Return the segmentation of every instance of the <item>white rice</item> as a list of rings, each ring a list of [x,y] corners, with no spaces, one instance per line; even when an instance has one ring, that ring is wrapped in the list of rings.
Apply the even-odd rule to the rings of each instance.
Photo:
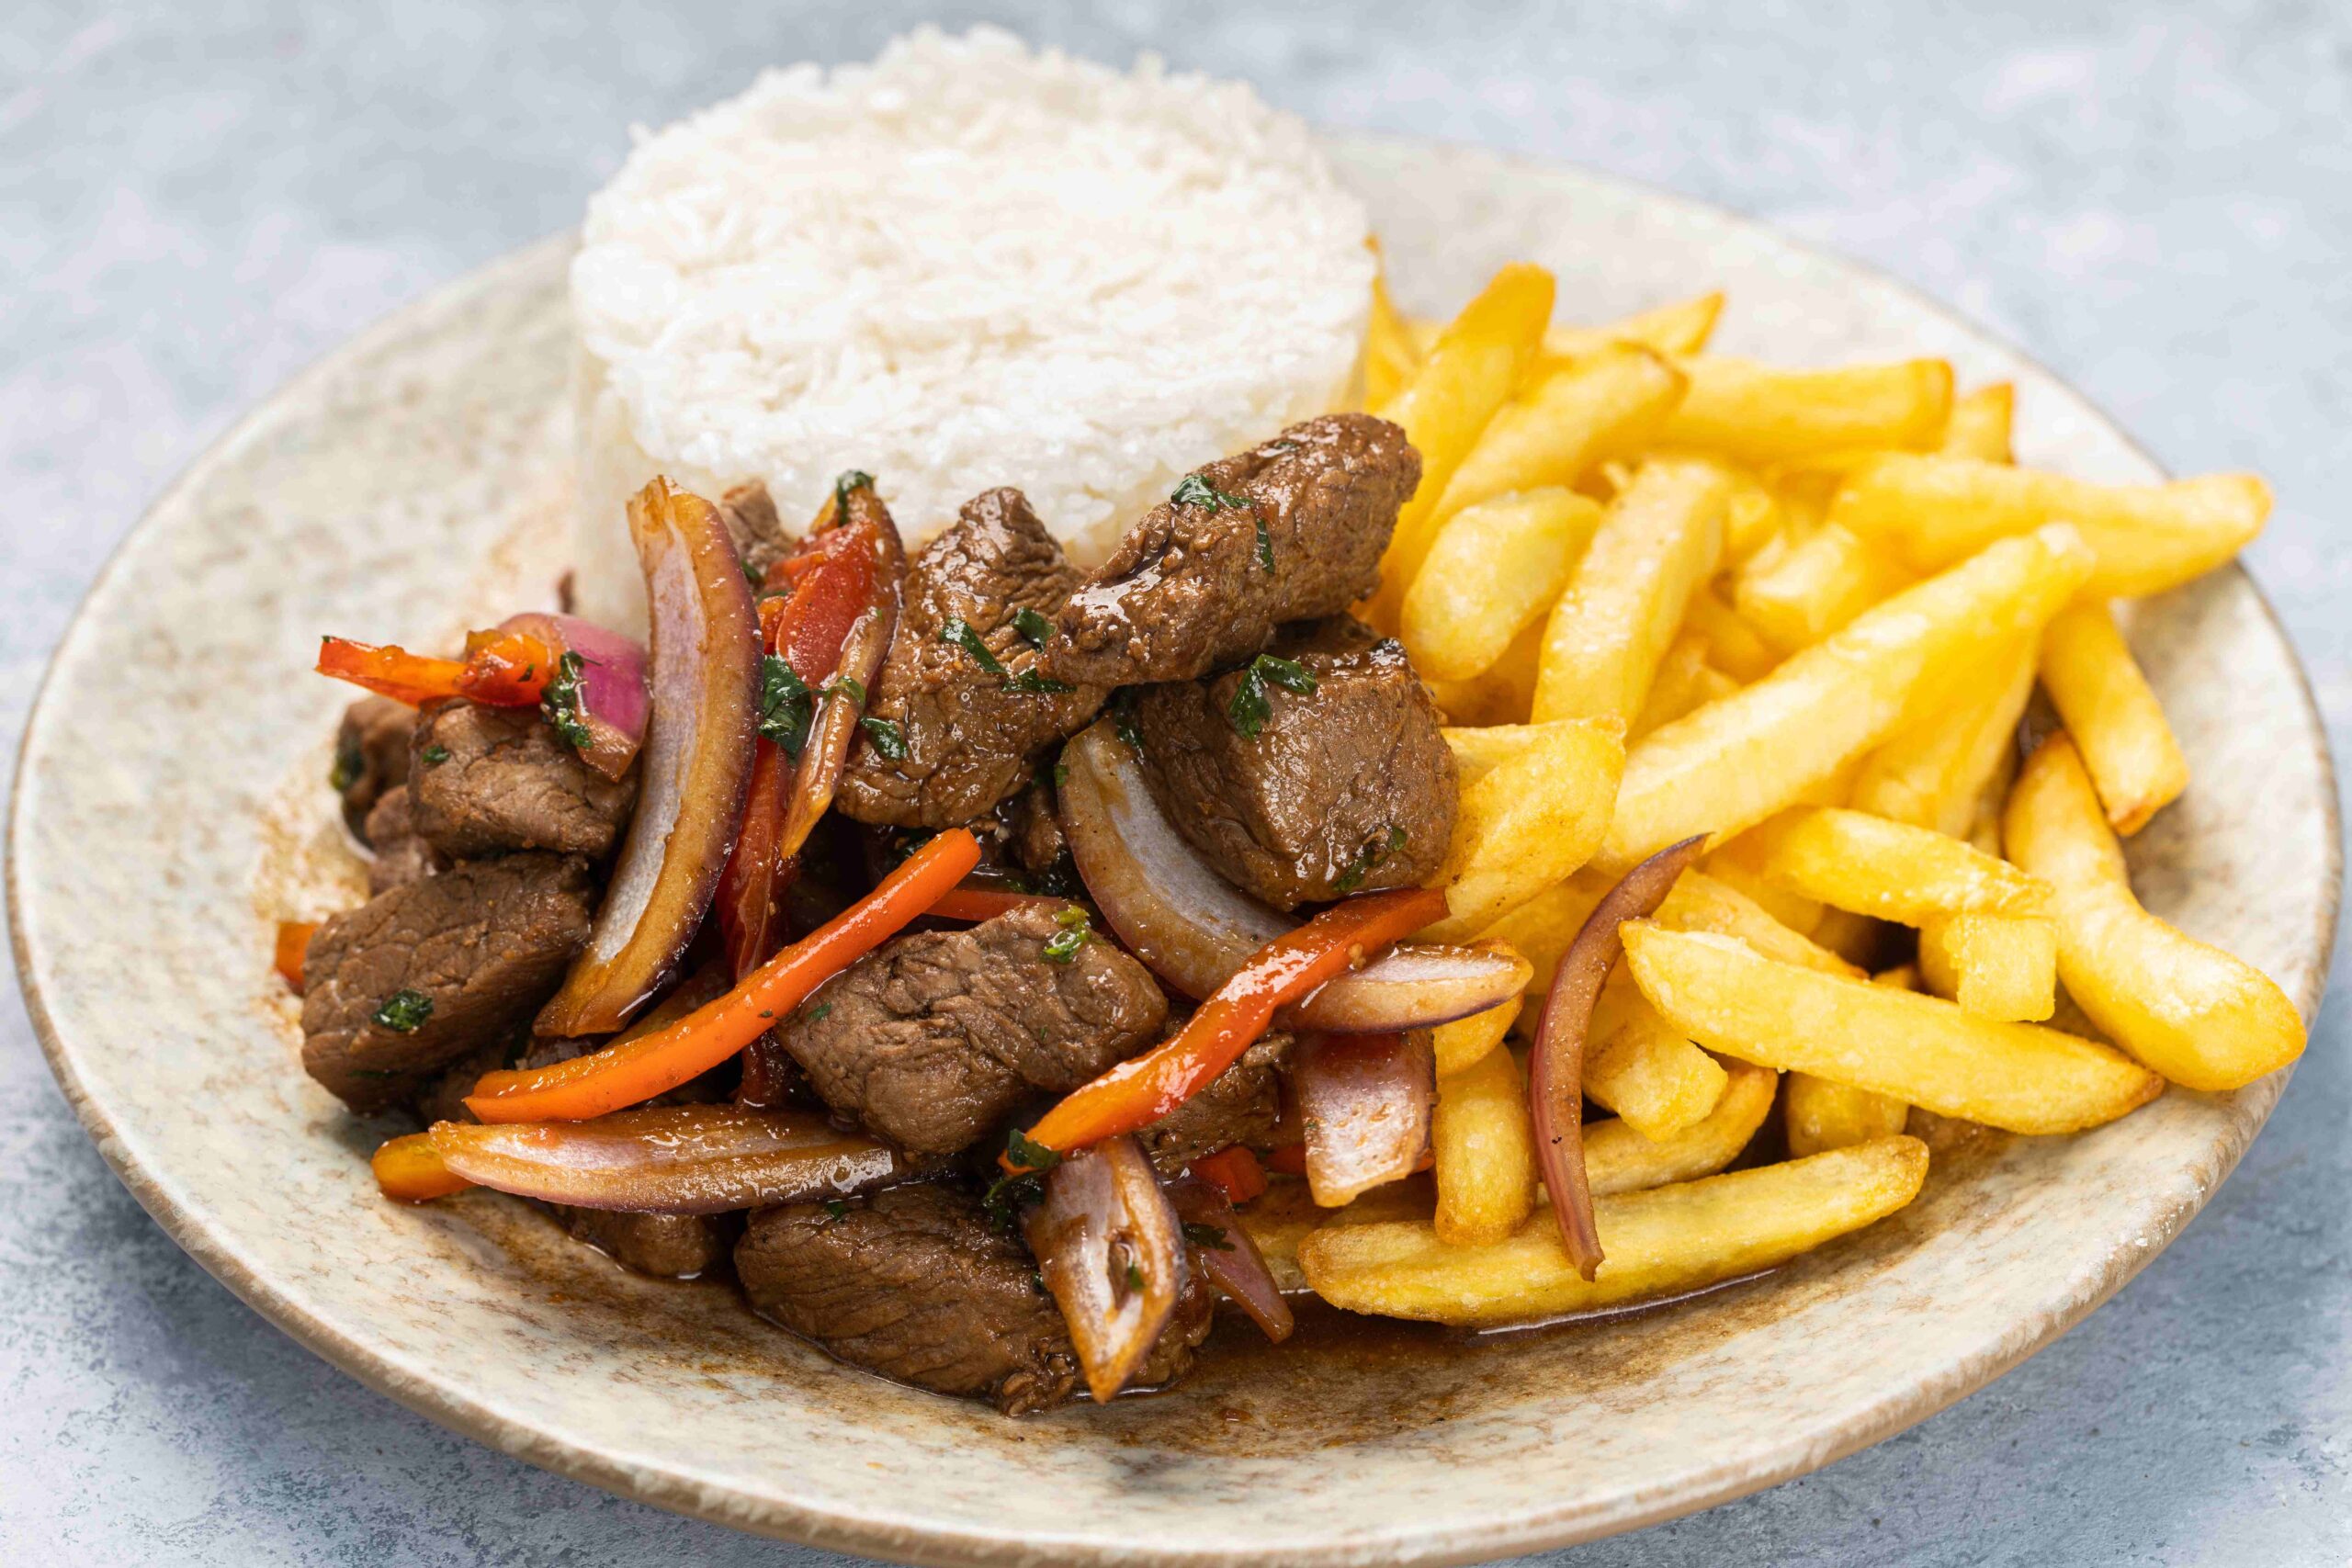
[[[1356,369],[1374,268],[1363,207],[1341,187],[1300,121],[1270,109],[1247,85],[1167,72],[1148,55],[1125,74],[982,28],[956,38],[928,28],[892,42],[873,64],[769,70],[744,94],[639,141],[617,177],[592,201],[572,277],[580,493],[577,573],[582,614],[624,626],[641,622],[641,593],[623,518],[623,499],[657,471],[709,497],[752,477],[765,479],[788,522],[811,516],[842,468],[872,471],[910,544],[944,526],[963,501],[992,485],[1017,484],[1081,562],[1092,561],[1188,468],[1341,402]]]

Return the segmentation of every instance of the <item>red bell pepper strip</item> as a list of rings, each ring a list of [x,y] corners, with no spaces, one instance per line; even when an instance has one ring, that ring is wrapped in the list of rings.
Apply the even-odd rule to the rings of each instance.
[[[318,928],[316,924],[304,922],[280,922],[277,928],[274,947],[274,967],[298,996],[303,992],[307,950]]]
[[[447,660],[414,654],[398,647],[369,645],[334,637],[322,637],[317,671],[413,706],[442,698],[463,697],[492,706],[537,705],[548,679],[556,673],[556,653],[539,638],[509,629],[469,633],[464,660]]]
[[[1193,1161],[1186,1173],[1209,1184],[1222,1193],[1227,1201],[1238,1207],[1263,1194],[1268,1186],[1265,1170],[1250,1149],[1236,1145]]]
[[[478,1119],[494,1122],[583,1120],[640,1102],[689,1081],[741,1051],[831,977],[918,918],[978,863],[979,844],[968,830],[954,828],[930,840],[870,893],[804,940],[783,949],[726,994],[666,1028],[615,1043],[594,1053],[537,1069],[485,1073],[465,1103]]]
[[[1199,1008],[1179,1032],[1147,1053],[1119,1065],[1063,1099],[1026,1133],[1027,1140],[1061,1154],[1146,1127],[1207,1086],[1266,1032],[1277,1009],[1306,997],[1329,981],[1445,915],[1445,897],[1433,889],[1408,889],[1364,896],[1333,906],[1260,950]],[[1011,1173],[1025,1169],[1008,1154],[1000,1162]]]

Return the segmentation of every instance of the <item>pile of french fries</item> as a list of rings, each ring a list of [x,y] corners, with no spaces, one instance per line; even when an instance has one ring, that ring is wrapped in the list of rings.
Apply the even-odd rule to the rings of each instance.
[[[2109,487],[2013,466],[2009,386],[1956,391],[1941,359],[1793,370],[1706,353],[1724,297],[1712,294],[1591,330],[1554,328],[1551,276],[1514,265],[1442,326],[1405,320],[1379,293],[1364,360],[1368,406],[1402,424],[1425,461],[1366,613],[1403,642],[1447,716],[1462,783],[1458,829],[1442,877],[1452,912],[1431,939],[1507,944],[1533,965],[1528,998],[1434,1031],[1433,1201],[1389,1189],[1302,1222],[1295,1201],[1251,1223],[1272,1260],[1343,1309],[1473,1326],[1524,1322],[1682,1292],[1765,1269],[1901,1209],[1922,1189],[1929,1148],[1904,1132],[1912,1108],[2023,1135],[2075,1133],[2127,1114],[2165,1089],[2232,1090],[2292,1061],[2305,1039],[2298,1010],[2263,974],[2151,916],[2133,897],[2120,844],[2187,787],[2183,753],[2115,621],[2109,601],[2166,591],[2229,560],[2267,521],[2269,491],[2251,475]],[[1709,850],[1649,919],[1630,924],[1588,1033],[1586,1097],[1613,1115],[1588,1125],[1585,1154],[1606,1261],[1589,1282],[1570,1264],[1540,1190],[1522,1052],[1552,972],[1598,900],[1631,865],[1700,832]],[[2060,724],[2019,763],[2019,728],[2038,683]]]

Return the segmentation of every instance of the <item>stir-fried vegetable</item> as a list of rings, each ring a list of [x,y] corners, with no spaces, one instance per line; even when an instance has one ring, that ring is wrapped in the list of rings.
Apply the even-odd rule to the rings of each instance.
[[[275,939],[273,966],[297,995],[304,989],[305,964],[309,945],[318,928],[316,924],[305,922],[281,922],[277,927]]]
[[[1059,1162],[1046,1174],[1042,1201],[1028,1211],[1023,1227],[1046,1286],[1063,1311],[1089,1389],[1098,1404],[1114,1398],[1137,1372],[1170,1321],[1188,1279],[1182,1222],[1136,1140],[1123,1136]]]
[[[1412,1175],[1429,1150],[1434,1088],[1433,1057],[1426,1033],[1315,1036],[1303,1043],[1290,1077],[1304,1130],[1304,1168],[1315,1202],[1323,1207],[1340,1207],[1363,1191]]]
[[[547,682],[557,674],[558,649],[537,637],[520,631],[496,630],[469,634],[466,658],[451,660],[414,654],[396,646],[366,644],[331,636],[322,638],[316,671],[410,705],[452,697],[464,697],[491,705],[525,706],[538,704]]]
[[[979,844],[967,830],[954,828],[933,837],[868,894],[804,940],[783,949],[728,993],[670,1026],[573,1059],[537,1069],[486,1073],[466,1103],[483,1122],[581,1121],[641,1102],[683,1084],[741,1051],[831,977],[922,914],[978,863]]]
[[[1216,1078],[1266,1032],[1277,1009],[1303,998],[1402,937],[1443,916],[1445,897],[1436,890],[1410,889],[1365,896],[1328,908],[1305,925],[1266,945],[1198,1009],[1178,1032],[1142,1055],[1121,1064],[1064,1099],[1026,1134],[1033,1143],[1058,1152],[1074,1151],[1140,1128],[1168,1113]],[[1007,1169],[1020,1168],[1007,1156]]]
[[[645,649],[636,640],[574,616],[530,614],[509,617],[492,637],[524,636],[546,646],[554,655],[553,673],[543,678],[537,703],[548,721],[588,765],[608,779],[619,779],[630,769],[644,739],[651,709]]]
[[[1215,1187],[1233,1204],[1246,1203],[1263,1194],[1268,1185],[1262,1164],[1250,1149],[1236,1145],[1193,1161],[1187,1168],[1187,1175]]]
[[[1282,1343],[1295,1329],[1295,1315],[1253,1239],[1239,1222],[1231,1201],[1222,1190],[1193,1174],[1167,1184],[1166,1191],[1182,1222],[1190,1264],[1211,1284],[1235,1302],[1274,1343]]]
[[[371,1158],[371,1168],[382,1195],[398,1201],[418,1202],[455,1194],[474,1184],[449,1169],[425,1133],[398,1136],[381,1145]]]
[[[936,918],[979,922],[1023,908],[1038,908],[1051,911],[1072,908],[1070,899],[978,886],[963,886],[953,889],[927,912]]]

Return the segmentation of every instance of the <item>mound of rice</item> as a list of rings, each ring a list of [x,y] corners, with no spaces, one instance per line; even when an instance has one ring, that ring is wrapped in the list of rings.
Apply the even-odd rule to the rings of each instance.
[[[872,471],[911,544],[935,532],[978,491],[1017,484],[1081,561],[1092,561],[1188,468],[1340,402],[1355,372],[1374,267],[1364,209],[1340,187],[1300,121],[1270,109],[1248,86],[1167,72],[1149,56],[1126,73],[1026,46],[993,28],[953,38],[929,28],[892,42],[873,64],[768,71],[743,95],[640,141],[616,178],[593,200],[572,275],[580,481],[577,574],[582,613],[622,626],[642,621],[639,579],[623,523],[623,500],[656,471],[709,497],[754,476],[766,480],[788,521],[811,516],[842,468]]]

